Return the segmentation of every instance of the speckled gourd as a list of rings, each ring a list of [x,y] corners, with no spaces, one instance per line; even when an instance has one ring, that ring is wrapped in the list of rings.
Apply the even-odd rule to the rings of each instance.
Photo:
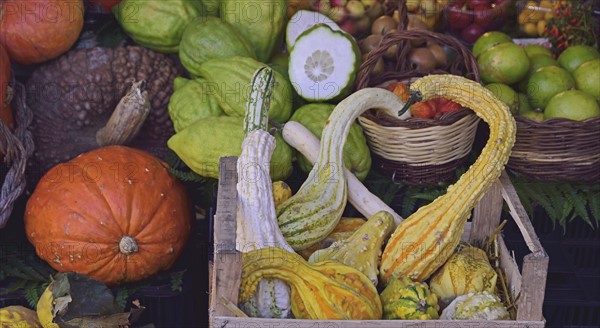
[[[258,282],[265,278],[275,278],[288,282],[291,288],[292,310],[295,318],[316,320],[320,319],[335,320],[377,320],[382,318],[382,306],[377,290],[367,276],[352,267],[333,261],[327,261],[314,264],[309,263],[296,253],[289,252],[281,248],[266,248],[255,250],[242,254],[242,273],[240,289],[240,301],[246,301],[254,294]]]
[[[398,110],[401,105],[399,98],[391,92],[380,88],[368,88],[357,91],[339,103],[334,109],[325,125],[320,142],[320,148],[318,157],[306,180],[299,189],[297,193],[277,208],[277,218],[279,226],[284,236],[293,249],[297,251],[305,249],[324,239],[336,226],[346,205],[347,195],[347,186],[342,155],[345,142],[351,126],[359,115],[370,108],[386,108],[390,110]]]
[[[266,131],[268,127],[268,114],[274,82],[273,72],[270,68],[264,67],[257,70],[253,77],[251,93],[248,97],[244,128],[246,135],[243,141],[241,154],[237,162],[238,181],[237,186],[238,195],[236,244],[239,251],[243,252],[268,247],[280,247],[289,251],[293,251],[281,234],[277,225],[271,179],[269,173],[269,162],[275,147],[275,138]],[[284,318],[289,316],[291,308],[289,286],[283,281],[272,279],[263,279],[258,284],[257,292],[239,307],[251,317],[278,318]]]
[[[360,226],[349,238],[335,242],[326,249],[318,250],[310,256],[309,262],[314,263],[331,260],[345,264],[357,269],[362,272],[377,286],[378,282],[378,274],[379,260],[382,250],[382,246],[384,242],[391,233],[395,226],[393,216],[389,213],[384,211],[380,211],[368,219],[366,223]]]
[[[490,263],[485,251],[479,248],[471,246],[467,246],[463,247],[459,246],[460,249],[452,255],[440,269],[433,274],[430,280],[430,285],[431,291],[437,295],[441,302],[448,304],[458,296],[466,294],[470,292],[479,292],[483,291],[494,292],[496,288],[497,278],[497,274]]]
[[[447,188],[447,192],[428,205],[420,208],[398,226],[390,238],[383,252],[380,269],[380,279],[385,284],[393,276],[407,276],[416,281],[423,281],[445,263],[459,243],[466,222],[470,215],[471,211],[493,183],[500,175],[508,159],[515,141],[515,121],[508,107],[478,83],[459,76],[449,75],[430,75],[419,79],[411,84],[411,95],[424,100],[436,97],[444,97],[471,109],[489,125],[489,139],[475,162],[459,179],[456,183]]]

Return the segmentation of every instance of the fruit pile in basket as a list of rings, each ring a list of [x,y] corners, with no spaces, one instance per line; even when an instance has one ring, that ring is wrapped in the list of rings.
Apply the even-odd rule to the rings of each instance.
[[[385,13],[385,8],[383,0],[303,0],[308,3],[312,2],[312,9],[327,16],[335,22],[346,32],[358,37],[368,32],[373,21],[378,17]]]
[[[549,0],[543,0],[539,1],[527,1],[518,12],[518,22],[520,31],[526,35],[531,37],[542,36],[546,28],[546,22],[555,15],[555,9],[562,3],[559,1],[553,2]]]
[[[521,115],[539,121],[556,118],[563,118],[580,121],[600,116],[600,53],[596,48],[585,45],[575,45],[567,48],[557,55],[550,49],[537,44],[519,46],[507,35],[500,32],[488,32],[478,39],[474,46],[482,79],[488,88],[508,105],[514,115]]]
[[[461,105],[446,98],[438,97],[437,98],[433,98],[423,101],[416,102],[409,107],[408,111],[404,114],[399,116],[399,118],[404,119],[410,117],[415,117],[425,119],[439,119],[443,114],[455,111],[463,108]],[[393,82],[386,86],[386,89],[391,91],[400,97],[405,102],[409,101],[409,87],[403,82]]]
[[[410,41],[412,48],[408,55],[407,59],[412,67],[420,72],[429,72],[437,68],[444,67],[448,62],[448,56],[445,49],[438,43],[432,40],[418,39]],[[397,15],[394,16],[382,15],[375,20],[371,27],[371,34],[360,40],[359,45],[363,58],[374,49],[378,48],[386,34],[397,31],[399,21]],[[388,48],[378,60],[377,64],[371,73],[375,75],[380,74],[386,70],[393,70],[397,63],[398,44]],[[418,16],[409,14],[406,29],[407,31],[418,30],[431,30]]]
[[[445,12],[446,26],[451,34],[469,44],[473,43],[483,34],[488,31],[503,29],[511,14],[511,4],[510,0],[450,0]]]

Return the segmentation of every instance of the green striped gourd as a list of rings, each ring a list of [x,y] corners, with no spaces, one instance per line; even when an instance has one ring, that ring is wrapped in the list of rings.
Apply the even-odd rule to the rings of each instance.
[[[398,110],[401,105],[400,99],[392,92],[379,88],[368,88],[357,91],[339,103],[332,112],[323,130],[318,157],[306,180],[299,189],[297,193],[277,208],[277,220],[284,237],[294,250],[303,250],[325,238],[336,226],[346,205],[347,195],[347,186],[342,155],[345,142],[351,126],[359,115],[371,108],[385,108],[389,110]]]
[[[393,278],[380,295],[383,309],[383,318],[390,320],[430,320],[439,318],[439,308],[437,296],[429,291],[427,284],[413,281],[406,276],[401,279]]]
[[[266,131],[268,127],[268,112],[274,84],[274,78],[272,70],[266,66],[257,70],[252,81],[252,88],[248,97],[246,115],[244,121],[244,130],[246,134],[242,146],[242,151],[237,163],[238,180],[237,187],[238,196],[237,207],[237,222],[236,243],[239,251],[244,252],[267,247],[279,247],[289,251],[293,251],[283,237],[277,225],[274,202],[272,195],[272,183],[269,173],[269,162],[275,147],[275,138]],[[291,309],[289,286],[283,281],[272,279],[262,279],[259,284],[256,293],[240,306],[248,315],[255,317],[278,318],[284,318],[289,316]]]
[[[425,100],[436,97],[444,97],[471,109],[488,124],[490,132],[488,141],[473,165],[462,175],[456,183],[447,188],[447,192],[426,206],[419,208],[416,212],[399,224],[387,243],[382,255],[380,270],[381,282],[386,283],[393,276],[402,277],[407,276],[416,281],[424,281],[449,259],[459,243],[466,222],[476,204],[500,175],[508,159],[515,141],[516,125],[509,108],[489,91],[478,83],[459,76],[449,75],[431,75],[418,79],[410,85],[412,96]]]

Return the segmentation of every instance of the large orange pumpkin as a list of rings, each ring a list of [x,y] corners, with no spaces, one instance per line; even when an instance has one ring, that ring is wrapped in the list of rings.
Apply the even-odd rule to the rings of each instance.
[[[46,173],[37,186],[26,205],[25,226],[27,237],[34,246],[38,255],[57,270],[63,272],[72,271],[84,274],[111,286],[137,281],[150,277],[160,271],[170,268],[182,251],[190,233],[191,207],[186,191],[182,184],[171,175],[160,160],[146,152],[123,146],[108,146],[85,153],[65,163],[59,164]]]
[[[6,125],[10,128],[12,128],[14,121],[12,108],[11,103],[11,97],[9,93],[9,83],[11,75],[11,67],[9,58],[7,53],[4,47],[0,43],[0,120]]]
[[[24,65],[44,62],[57,57],[71,48],[78,38],[83,27],[84,17],[84,6],[82,0],[0,0],[0,42],[7,47],[10,58]]]

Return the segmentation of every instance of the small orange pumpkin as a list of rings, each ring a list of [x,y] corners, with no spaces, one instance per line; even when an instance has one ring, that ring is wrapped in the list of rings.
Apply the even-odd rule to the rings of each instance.
[[[7,47],[10,58],[24,65],[40,63],[56,58],[71,48],[78,38],[82,30],[84,21],[84,6],[82,0],[1,0],[0,5],[0,43]]]
[[[150,277],[160,271],[169,269],[182,251],[189,236],[192,211],[187,193],[183,185],[167,171],[165,164],[151,154],[125,146],[107,146],[83,154],[67,162],[59,164],[46,173],[27,202],[24,220],[27,237],[34,246],[38,255],[58,271],[64,272],[71,271],[81,273],[111,286],[137,281]]]

